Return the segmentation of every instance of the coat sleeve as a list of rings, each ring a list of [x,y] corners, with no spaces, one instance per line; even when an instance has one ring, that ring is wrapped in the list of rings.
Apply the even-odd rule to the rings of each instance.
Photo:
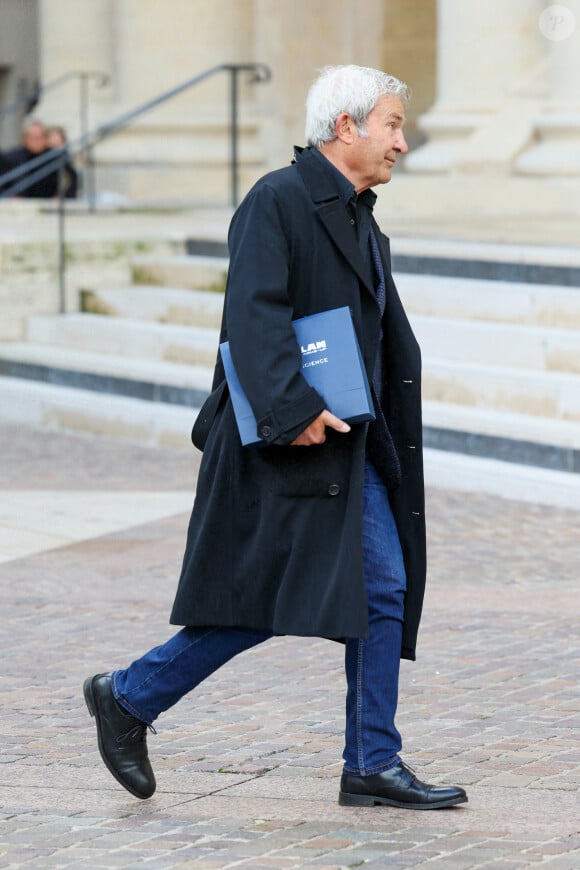
[[[259,437],[271,444],[288,444],[324,410],[324,402],[318,393],[308,385],[301,372],[301,356],[292,325],[293,309],[289,284],[292,249],[291,235],[287,217],[276,192],[263,182],[250,192],[234,216],[229,234],[230,264],[225,301],[225,324],[232,357],[240,382],[256,417]]]

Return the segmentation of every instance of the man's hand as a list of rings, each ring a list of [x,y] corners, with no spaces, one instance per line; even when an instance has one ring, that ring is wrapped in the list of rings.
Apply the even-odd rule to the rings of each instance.
[[[325,428],[329,427],[341,433],[348,433],[351,428],[346,422],[337,417],[327,410],[324,410],[289,446],[309,446],[323,443],[326,439]]]

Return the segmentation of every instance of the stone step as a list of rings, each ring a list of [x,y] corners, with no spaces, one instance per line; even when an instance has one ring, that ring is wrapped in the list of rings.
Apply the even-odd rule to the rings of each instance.
[[[188,290],[166,287],[158,287],[147,285],[134,285],[130,286],[110,287],[82,291],[82,309],[86,312],[117,317],[183,325],[189,326],[194,325],[216,329],[220,329],[224,297],[222,293],[199,290]]]
[[[457,319],[411,314],[410,318],[423,351],[425,355],[462,362],[480,362],[491,365],[507,365],[511,367],[575,372],[580,373],[580,337],[570,330],[465,321]],[[102,289],[84,295],[85,305],[91,310],[117,317],[183,325],[219,328],[223,304],[223,295],[205,291],[195,291],[143,286],[137,287]]]
[[[463,364],[479,363],[489,366],[548,371],[559,371],[580,374],[580,330],[576,331],[535,326],[489,323],[423,315],[410,314],[410,320],[424,355]]]
[[[167,363],[149,364],[124,358],[111,358],[43,346],[10,346],[0,347],[0,398],[5,418],[11,421],[101,434],[147,443],[161,443],[183,446],[182,427],[188,428],[210,388],[211,372]],[[551,419],[476,406],[447,403],[425,399],[424,404],[424,442],[427,447],[571,472],[580,473],[580,420]],[[155,406],[159,416],[152,422],[145,409],[149,405]],[[174,413],[175,406],[187,406],[189,417]]]
[[[4,422],[37,426],[55,430],[82,432],[143,444],[182,449],[191,449],[190,432],[198,410],[174,405],[118,396],[6,377],[0,377],[0,402]]]
[[[424,452],[425,483],[428,489],[438,489],[486,493],[505,499],[537,505],[551,506],[576,511],[580,511],[580,474],[571,474],[563,470],[505,461],[500,458],[451,452],[427,447]],[[571,535],[575,527],[570,523]]]
[[[580,288],[509,281],[395,272],[394,277],[402,299],[408,311],[418,314],[496,322],[506,322],[569,329],[580,328]],[[173,288],[224,290],[229,260],[227,258],[197,255],[149,256],[133,258],[132,276],[134,283],[165,286]]]
[[[486,408],[427,400],[423,400],[424,446],[437,449],[480,456],[490,456],[518,464],[526,464],[566,471],[580,472],[580,421],[544,418]]]
[[[415,237],[398,234],[391,240],[392,264],[395,272],[475,278],[493,281],[521,282],[535,284],[580,287],[580,250],[577,244],[577,231],[573,226],[567,227],[560,224],[558,234],[561,240],[566,236],[573,241],[557,244],[546,244],[545,238],[538,244],[519,244],[461,239],[461,228],[456,224],[454,228],[457,236],[438,237],[445,231],[445,222],[438,221],[437,227],[433,227],[433,235],[419,235],[416,221],[413,230]],[[483,221],[480,228],[480,239],[485,238],[486,225]],[[400,232],[405,221],[399,223]],[[529,215],[536,225],[538,220]]]
[[[491,241],[487,232],[489,219],[481,218],[477,242],[462,236],[462,225],[455,223],[453,233],[446,235],[446,221],[437,220],[431,227],[432,232],[424,233],[425,224],[420,228],[416,221],[408,227],[412,233],[405,235],[406,220],[400,215],[401,220],[393,222],[393,217],[383,210],[385,205],[379,198],[375,210],[381,224],[381,211],[387,218],[382,227],[397,226],[397,233],[391,240],[391,250],[394,270],[435,275],[459,275],[472,278],[485,278],[492,281],[522,281],[527,283],[556,284],[572,287],[580,287],[580,253],[577,229],[569,222],[565,227],[565,220],[554,222],[550,228],[556,230],[550,242],[545,234],[550,222],[543,221],[536,226],[537,234],[543,237],[541,242]],[[488,241],[480,241],[488,235]]]
[[[153,323],[125,318],[114,318],[89,314],[72,314],[61,316],[34,316],[29,319],[27,338],[29,342],[89,352],[148,360],[155,360],[192,365],[214,367],[219,339],[219,330],[200,327]]]
[[[89,352],[30,342],[22,343],[0,343],[0,375],[23,378],[146,399],[193,406],[201,404],[210,391],[213,377],[213,367],[199,366],[159,361],[150,361],[115,355]]]
[[[452,406],[454,410],[450,427],[497,434],[501,432],[509,437],[526,438],[542,441],[553,439],[568,421],[570,434],[577,432],[575,420],[580,420],[580,376],[477,365],[467,365],[426,357],[423,364],[424,404],[429,414],[425,422],[444,427]],[[151,398],[166,394],[164,401],[192,404],[191,393],[199,403],[209,393],[213,376],[213,366],[191,365],[85,351],[59,346],[26,342],[0,344],[0,374],[78,385],[92,384],[90,388]],[[554,443],[565,443],[558,437]]]
[[[471,406],[549,419],[580,421],[580,375],[558,372],[533,371],[522,369],[475,364],[460,363],[447,360],[425,357],[423,361],[423,400]]]
[[[196,209],[231,208],[232,195],[231,167],[229,162],[217,160],[176,161],[135,163],[131,157],[124,160],[111,159],[107,162],[103,161],[96,165],[96,189],[103,192],[97,194],[97,203],[107,205],[112,200],[139,202],[143,207],[154,208],[159,201],[175,210]],[[263,174],[265,168],[258,154],[252,157],[247,155],[240,159],[238,170],[238,196],[243,197]],[[152,186],[152,177],[156,183]]]
[[[97,166],[101,167],[108,164],[121,165],[129,167],[190,166],[194,168],[217,166],[227,173],[231,158],[231,144],[228,137],[211,131],[204,135],[192,134],[190,130],[185,130],[177,137],[174,133],[170,139],[157,131],[144,138],[142,130],[137,131],[133,127],[121,133],[98,144],[95,150]],[[239,165],[249,164],[262,167],[264,163],[264,151],[258,139],[247,139],[238,151]],[[131,132],[138,132],[140,136],[130,136]]]
[[[227,258],[219,257],[182,255],[164,257],[150,256],[135,257],[132,262],[132,281],[136,284],[145,284],[166,286],[176,288],[211,290],[224,290],[229,260]]]
[[[395,273],[394,277],[403,303],[408,312],[422,315],[530,325],[566,329],[580,329],[580,288],[553,286],[505,281],[491,281],[476,279],[413,274]]]
[[[190,447],[189,434],[198,408],[108,394],[99,394],[89,390],[0,376],[0,398],[4,421],[67,431],[85,432],[138,443],[186,449]],[[514,463],[580,473],[580,424],[563,421],[550,421],[474,408],[426,401],[424,405],[425,430],[424,439],[425,447],[482,457],[492,457]]]
[[[527,440],[537,443],[552,443],[567,447],[580,448],[580,421],[541,417],[495,410],[490,408],[433,401],[426,398],[423,402],[423,414],[425,426],[458,431],[475,432],[492,436],[502,436],[516,440]]]

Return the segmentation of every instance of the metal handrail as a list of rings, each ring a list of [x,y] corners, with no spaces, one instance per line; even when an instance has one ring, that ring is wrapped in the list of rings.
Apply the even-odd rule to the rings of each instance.
[[[9,187],[0,191],[0,198],[16,195],[33,183],[58,171],[59,227],[59,281],[61,314],[65,312],[65,259],[64,232],[65,194],[62,182],[62,171],[66,163],[73,157],[85,152],[90,153],[96,144],[131,125],[136,119],[217,73],[226,72],[230,73],[231,125],[231,190],[233,208],[238,205],[238,181],[239,169],[238,146],[238,77],[241,72],[251,73],[250,83],[265,83],[271,79],[271,69],[263,63],[221,64],[210,68],[167,91],[68,143],[67,148],[47,152],[0,176],[0,185],[15,182]]]
[[[58,169],[60,162],[55,155],[55,149],[48,149],[25,163],[19,165],[0,176],[0,185],[7,185],[14,180],[15,184],[3,190],[0,187],[0,198],[5,198],[17,195],[32,183],[38,180],[41,180]],[[37,170],[37,172],[31,174],[31,170]]]
[[[28,114],[36,105],[40,98],[42,90],[41,86],[37,83],[35,86],[33,91],[21,97],[10,105],[0,108],[0,120],[12,114],[16,113],[19,109],[24,108]]]
[[[238,203],[238,125],[237,121],[238,107],[238,76],[240,72],[254,73],[250,81],[256,83],[264,83],[270,80],[272,71],[264,64],[258,63],[250,64],[222,64],[215,66],[148,101],[68,143],[67,150],[69,158],[91,150],[101,141],[131,125],[136,119],[217,73],[227,71],[231,76],[231,133],[232,203],[235,207]],[[4,185],[16,182],[1,192],[0,197],[14,196],[33,183],[57,171],[63,163],[63,155],[47,151],[24,164],[0,176],[0,183]]]
[[[21,108],[36,104],[46,92],[56,88],[73,78],[79,78],[81,85],[81,93],[83,88],[83,82],[86,84],[89,78],[95,78],[97,87],[101,88],[109,84],[111,80],[110,76],[106,73],[96,70],[82,70],[80,71],[70,71],[61,75],[47,83],[43,85],[36,85],[35,89],[30,93],[25,95],[6,107],[0,108],[0,119],[14,113]],[[81,109],[80,114],[82,118],[83,113]]]
[[[23,106],[33,108],[46,92],[56,89],[71,79],[79,79],[79,116],[80,132],[81,136],[87,136],[89,129],[88,108],[89,102],[88,85],[90,79],[94,79],[97,87],[102,88],[111,83],[111,77],[106,73],[99,70],[77,70],[64,73],[43,86],[38,85],[33,92],[21,98],[11,105],[0,110],[0,119],[16,111]],[[95,189],[94,176],[94,164],[91,150],[87,149],[85,161],[86,191],[87,198],[89,202],[94,198]]]

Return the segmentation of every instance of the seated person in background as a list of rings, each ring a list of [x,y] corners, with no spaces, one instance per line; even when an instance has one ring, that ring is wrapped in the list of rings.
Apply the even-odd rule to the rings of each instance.
[[[67,161],[63,168],[64,193],[66,198],[76,198],[78,194],[78,173],[71,162]],[[49,149],[66,149],[67,145],[67,137],[64,128],[60,126],[55,126],[47,129],[46,134],[46,140]]]
[[[10,171],[31,161],[48,150],[45,127],[39,120],[29,120],[24,124],[21,145],[4,152],[0,155],[0,175]],[[27,198],[51,198],[56,196],[58,191],[57,172],[52,172],[44,178],[32,182],[26,187],[16,195]],[[15,179],[6,183],[4,187],[10,187],[17,181]],[[36,169],[31,169],[30,174],[34,173]]]

